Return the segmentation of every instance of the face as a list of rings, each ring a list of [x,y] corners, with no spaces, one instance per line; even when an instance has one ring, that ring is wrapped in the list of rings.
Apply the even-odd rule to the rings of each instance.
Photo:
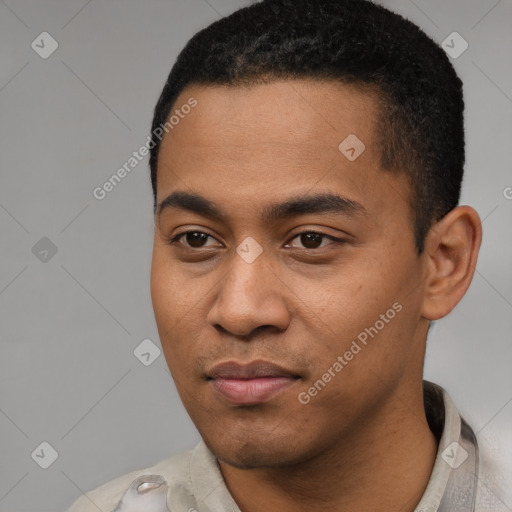
[[[221,461],[242,468],[282,466],[308,460],[372,424],[387,408],[394,390],[406,390],[421,383],[421,368],[426,330],[420,314],[426,265],[415,250],[409,188],[403,174],[381,170],[375,130],[377,115],[374,97],[351,86],[336,83],[292,80],[243,88],[203,86],[187,87],[172,109],[196,102],[165,137],[160,150],[157,177],[158,188],[151,284],[154,312],[165,357],[185,407],[208,446]]]

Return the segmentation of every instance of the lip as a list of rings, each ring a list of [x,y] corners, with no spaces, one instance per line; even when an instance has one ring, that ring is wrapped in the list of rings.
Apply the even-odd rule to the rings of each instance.
[[[215,366],[207,375],[214,389],[231,405],[257,405],[268,401],[295,383],[301,377],[286,369],[266,361],[254,361],[244,364],[233,361],[229,361]]]

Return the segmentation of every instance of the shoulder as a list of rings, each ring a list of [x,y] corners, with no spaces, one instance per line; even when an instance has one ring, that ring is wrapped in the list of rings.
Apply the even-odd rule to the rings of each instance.
[[[74,502],[67,512],[97,512],[100,510],[107,512],[113,511],[117,506],[131,483],[141,475],[154,474],[162,475],[166,479],[170,486],[169,492],[172,494],[173,488],[189,489],[191,493],[190,461],[193,450],[189,450],[169,457],[161,461],[153,466],[144,468],[127,473],[112,480],[91,491],[87,492]]]
[[[503,512],[510,511],[509,505],[512,501],[512,491],[509,482],[512,465],[506,458],[506,454],[507,450],[503,450],[504,446],[503,439],[499,439],[490,435],[481,435],[478,439],[480,451],[480,460],[477,487],[477,505],[475,510],[484,512],[491,510],[494,512]]]

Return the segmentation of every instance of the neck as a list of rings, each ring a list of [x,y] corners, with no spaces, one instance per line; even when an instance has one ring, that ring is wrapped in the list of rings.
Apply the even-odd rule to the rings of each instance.
[[[423,405],[422,389],[420,384],[413,394],[396,392],[375,416],[345,435],[325,453],[319,453],[315,457],[294,466],[250,469],[239,469],[220,462],[220,467],[229,490],[243,512],[266,512],[270,510],[290,511],[329,512],[376,509],[412,512],[419,501],[429,481],[437,450],[437,441],[428,426]]]

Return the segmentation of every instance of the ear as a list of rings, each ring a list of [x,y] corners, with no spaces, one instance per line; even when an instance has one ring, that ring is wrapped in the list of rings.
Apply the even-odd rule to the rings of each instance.
[[[451,311],[465,294],[473,278],[482,237],[482,230],[480,218],[475,210],[468,206],[459,206],[452,210],[429,230],[425,243],[425,252],[427,277],[425,284],[425,290],[422,308],[422,315],[429,320],[435,320],[443,317]]]

